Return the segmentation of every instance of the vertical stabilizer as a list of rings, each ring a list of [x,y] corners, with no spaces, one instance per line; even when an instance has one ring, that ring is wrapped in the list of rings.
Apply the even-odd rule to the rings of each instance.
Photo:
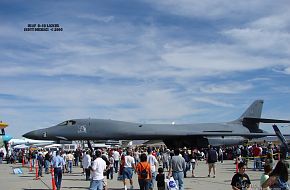
[[[259,128],[259,124],[262,112],[263,102],[265,101],[261,100],[255,100],[247,109],[237,120],[233,121],[233,122],[242,124],[243,126],[248,128],[250,132],[255,133],[262,132],[261,128],[260,130]]]
[[[241,121],[245,118],[261,118],[262,109],[263,107],[263,102],[265,101],[261,100],[255,100],[248,108],[240,117],[239,120]]]

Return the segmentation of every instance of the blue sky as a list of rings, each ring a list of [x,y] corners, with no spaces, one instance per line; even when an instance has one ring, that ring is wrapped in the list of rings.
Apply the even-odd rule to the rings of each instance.
[[[289,1],[271,1],[257,0],[233,2],[229,0],[203,1],[174,0],[144,1],[93,1],[69,0],[31,1],[2,0],[0,4],[0,107],[0,119],[10,124],[6,132],[17,138],[28,131],[50,126],[72,118],[106,118],[145,123],[187,123],[228,121],[238,118],[255,99],[265,100],[262,117],[290,119],[289,101],[290,85],[290,36],[289,32],[290,24]],[[29,24],[58,24],[63,28],[63,32],[25,32],[24,28]],[[283,132],[290,133],[290,127],[282,127]],[[263,125],[262,128],[271,131],[270,125]]]

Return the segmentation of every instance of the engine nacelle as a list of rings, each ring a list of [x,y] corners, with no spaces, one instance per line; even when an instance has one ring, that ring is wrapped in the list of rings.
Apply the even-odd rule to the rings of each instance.
[[[215,137],[210,137],[196,136],[195,137],[187,138],[166,139],[163,140],[167,147],[172,149],[175,148],[189,147],[193,148],[197,147],[198,148],[206,148],[209,146],[207,145],[217,146],[221,146],[226,145],[226,146],[243,144],[245,140],[245,138],[238,136]]]
[[[219,146],[228,145],[226,146],[235,145],[244,144],[245,138],[238,136],[227,136],[225,137],[206,137],[208,140],[208,144],[212,145],[213,146]]]

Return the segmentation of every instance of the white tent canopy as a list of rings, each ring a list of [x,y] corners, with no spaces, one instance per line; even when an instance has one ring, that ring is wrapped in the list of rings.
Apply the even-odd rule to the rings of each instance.
[[[17,149],[24,149],[30,147],[24,144],[19,144],[21,145],[17,145],[12,148]]]
[[[59,144],[50,144],[52,145],[48,145],[43,148],[59,148],[63,145]]]

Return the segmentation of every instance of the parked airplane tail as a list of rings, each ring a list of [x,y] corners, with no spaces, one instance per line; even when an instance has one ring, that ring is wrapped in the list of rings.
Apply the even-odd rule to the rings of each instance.
[[[263,107],[263,102],[265,101],[261,100],[255,100],[247,109],[240,117],[238,120],[242,121],[245,118],[261,118],[262,109]]]
[[[288,120],[281,120],[273,119],[261,118],[261,115],[264,101],[262,100],[255,100],[241,116],[236,120],[233,122],[238,122],[243,123],[241,124],[249,129],[251,133],[260,133],[264,132],[263,130],[259,129],[259,123],[290,123],[290,121]]]
[[[262,110],[263,106],[263,100],[255,100],[246,110],[239,118],[233,121],[233,123],[239,123],[246,127],[250,130],[250,132],[256,133],[263,132],[260,128],[259,130],[259,121],[258,121],[261,117]]]

